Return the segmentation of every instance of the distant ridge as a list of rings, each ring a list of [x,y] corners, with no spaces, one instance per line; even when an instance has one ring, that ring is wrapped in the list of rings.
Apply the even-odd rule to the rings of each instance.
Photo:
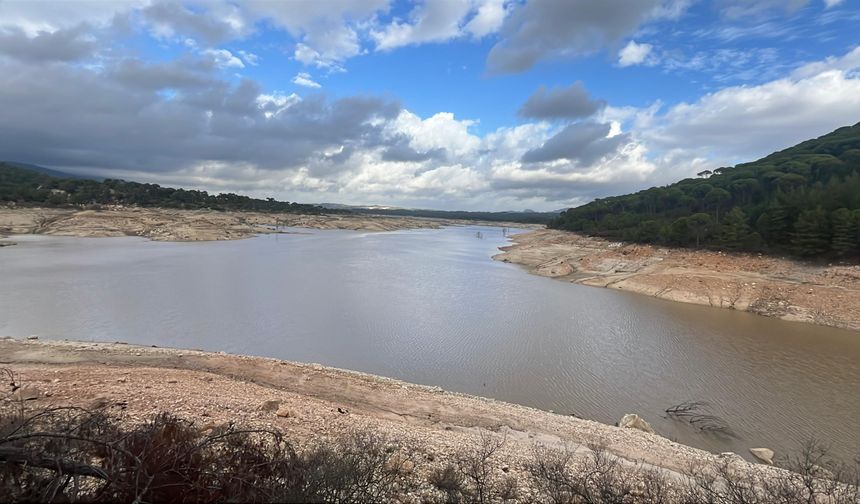
[[[313,205],[278,201],[273,198],[258,199],[232,193],[212,195],[205,191],[179,189],[113,179],[91,179],[33,165],[10,162],[0,162],[0,204],[13,203],[17,205],[61,207],[116,204],[134,206],[191,209],[202,209],[318,214],[325,213],[353,213],[455,219],[481,220],[498,222],[545,223],[558,214],[552,213],[520,212],[476,212],[406,209],[378,206],[365,207],[336,204]]]
[[[36,165],[11,161],[0,161],[0,164],[2,164],[36,172],[53,177],[68,179],[77,179],[101,181],[105,178],[86,175],[79,175],[55,170]]]

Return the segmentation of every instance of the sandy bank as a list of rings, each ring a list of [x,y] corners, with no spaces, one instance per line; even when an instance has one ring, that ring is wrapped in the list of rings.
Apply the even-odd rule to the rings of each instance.
[[[220,212],[208,210],[183,210],[129,207],[100,210],[82,210],[39,208],[0,208],[0,235],[27,234],[38,234],[87,237],[138,236],[160,241],[201,241],[239,239],[258,234],[278,232],[276,228],[293,227],[374,231],[386,231],[421,228],[438,228],[449,223],[445,221],[403,217],[385,217],[334,214],[328,215],[274,214],[250,212]]]
[[[619,289],[675,301],[740,310],[767,316],[860,331],[860,266],[831,265],[818,266],[782,258],[745,254],[731,254],[700,250],[659,248],[647,245],[615,243],[556,230],[541,230],[512,236],[513,244],[504,248],[494,259],[522,265],[535,274],[587,285]]]
[[[475,443],[482,434],[505,435],[505,444],[499,462],[516,472],[533,452],[535,444],[577,447],[577,453],[588,453],[588,445],[601,444],[617,457],[679,474],[694,465],[715,462],[722,457],[673,442],[660,436],[492,400],[314,364],[301,364],[271,359],[127,345],[74,342],[0,340],[0,367],[13,369],[19,381],[38,390],[39,399],[27,403],[51,406],[105,407],[119,409],[132,420],[142,420],[159,411],[168,411],[203,425],[233,422],[239,424],[281,429],[300,439],[334,435],[357,426],[370,427],[411,446],[429,466],[455,454],[459,448]],[[278,401],[280,409],[290,412],[285,418],[262,406],[265,401]],[[753,466],[735,457],[737,463],[751,470],[770,470],[760,466]]]

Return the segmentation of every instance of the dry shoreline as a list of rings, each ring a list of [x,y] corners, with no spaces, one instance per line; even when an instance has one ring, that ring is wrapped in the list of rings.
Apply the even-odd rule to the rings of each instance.
[[[731,254],[702,250],[660,248],[648,245],[615,243],[558,230],[540,230],[511,236],[512,245],[500,248],[501,252],[494,259],[524,266],[530,273],[585,285],[618,289],[674,301],[739,310],[781,319],[829,326],[858,331],[860,327],[860,265],[814,265],[788,259],[749,254]]]
[[[0,367],[14,370],[18,381],[36,392],[37,399],[25,402],[31,407],[66,406],[119,410],[131,421],[142,421],[163,410],[204,426],[233,422],[243,425],[282,430],[298,440],[333,436],[357,427],[371,428],[412,448],[428,468],[453,455],[462,447],[475,444],[482,435],[504,436],[505,444],[498,462],[516,473],[537,445],[575,448],[578,455],[589,454],[588,446],[603,444],[609,453],[631,463],[644,464],[678,476],[694,465],[716,463],[728,457],[744,471],[770,471],[767,467],[748,463],[734,455],[715,455],[651,434],[493,400],[356,372],[266,358],[210,353],[200,351],[144,347],[125,344],[0,339]],[[282,417],[262,404],[272,400],[290,414]]]
[[[283,228],[295,227],[319,229],[337,229],[371,231],[386,231],[422,228],[439,228],[452,223],[442,220],[402,217],[384,217],[343,214],[309,215],[299,214],[276,214],[253,212],[221,212],[209,210],[181,210],[153,208],[113,207],[100,210],[85,210],[42,208],[0,208],[0,235],[33,234],[86,237],[138,236],[158,241],[204,241],[240,239],[262,234],[277,233]]]

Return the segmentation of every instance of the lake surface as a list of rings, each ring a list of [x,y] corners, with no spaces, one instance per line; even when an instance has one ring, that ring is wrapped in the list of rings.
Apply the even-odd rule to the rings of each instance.
[[[301,230],[295,234],[269,235],[238,241],[198,243],[162,243],[133,238],[14,237],[19,245],[0,249],[0,336],[130,342],[250,354],[343,367],[613,423],[626,413],[638,412],[666,437],[714,451],[733,450],[747,457],[747,447],[766,446],[785,453],[811,437],[830,444],[837,455],[846,459],[860,453],[860,333],[786,322],[725,310],[674,303],[619,291],[575,285],[527,274],[518,267],[489,259],[506,240],[499,227],[455,227],[443,229],[377,233]],[[661,417],[665,408],[689,399],[708,401],[739,436],[733,439],[702,434],[689,426]]]

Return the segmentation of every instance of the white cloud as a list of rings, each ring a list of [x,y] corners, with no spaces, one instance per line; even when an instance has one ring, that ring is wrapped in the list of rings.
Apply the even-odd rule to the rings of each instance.
[[[484,0],[477,6],[477,11],[473,18],[465,25],[464,30],[477,39],[498,31],[501,27],[508,13],[509,13],[507,0]]]
[[[21,28],[31,37],[41,32],[47,32],[52,33],[60,29],[72,27],[84,22],[95,25],[105,25],[111,22],[117,14],[122,14],[149,4],[151,0],[118,0],[107,2],[100,0],[82,0],[78,1],[57,1],[53,2],[37,1],[0,1],[0,26]]]
[[[257,96],[256,101],[257,105],[267,119],[270,119],[286,110],[297,103],[301,102],[301,98],[297,94],[293,93],[289,95],[285,95],[280,93],[272,94],[261,94]]]
[[[242,60],[232,54],[229,50],[223,49],[205,49],[200,53],[211,58],[218,68],[244,68],[245,66]]]
[[[323,87],[320,84],[313,80],[310,74],[305,72],[299,72],[292,80],[293,83],[302,86],[312,88],[319,88]]]
[[[238,53],[246,64],[253,66],[257,66],[260,60],[259,56],[253,53],[239,49]]]
[[[640,44],[632,40],[619,52],[619,58],[618,62],[619,66],[624,67],[642,64],[651,53],[653,48],[651,44],[644,43]]]
[[[854,69],[823,69],[818,73],[801,72],[802,77],[789,77],[772,81],[758,86],[744,86],[730,87],[704,96],[695,102],[676,105],[654,119],[650,127],[641,134],[657,147],[667,149],[680,148],[727,163],[754,159],[774,151],[829,132],[838,127],[856,123],[860,117],[860,76],[853,73]]]
[[[844,0],[824,0],[826,8],[831,8],[839,5],[843,3]]]
[[[381,30],[372,31],[371,36],[376,42],[376,48],[383,51],[420,43],[445,41],[461,35],[461,22],[471,10],[472,6],[470,0],[448,0],[444,1],[431,1],[423,3],[417,6],[409,13],[409,21],[395,20]]]
[[[445,149],[457,157],[472,156],[477,152],[481,142],[479,137],[470,133],[468,129],[476,123],[470,120],[456,120],[453,113],[441,112],[424,119],[411,112],[405,110],[391,123],[389,132],[393,135],[398,133],[406,135],[411,140],[410,145],[417,150],[423,152],[431,151],[435,149]]]

